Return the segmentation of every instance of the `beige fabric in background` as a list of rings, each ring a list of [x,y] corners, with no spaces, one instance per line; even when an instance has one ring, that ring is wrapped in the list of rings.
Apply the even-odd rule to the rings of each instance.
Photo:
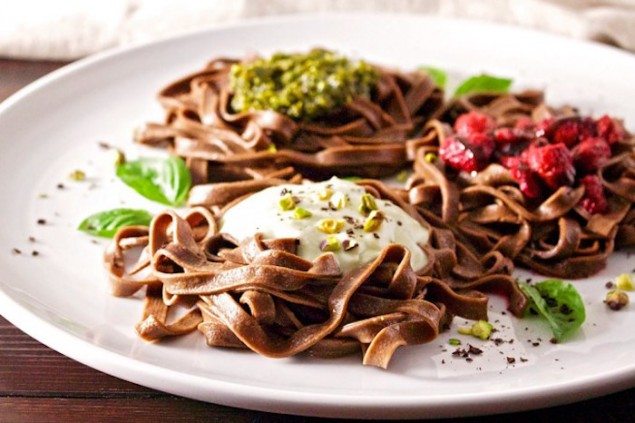
[[[575,37],[604,41],[635,51],[635,0],[367,0],[208,0],[204,1],[160,0],[0,0],[0,56],[43,59],[74,59],[106,48],[159,38],[184,31],[261,16],[309,12],[340,11],[380,11],[417,13],[480,19],[538,28]]]

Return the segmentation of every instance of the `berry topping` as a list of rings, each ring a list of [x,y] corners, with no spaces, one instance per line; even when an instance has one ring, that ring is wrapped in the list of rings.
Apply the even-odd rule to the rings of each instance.
[[[574,162],[577,169],[586,172],[593,172],[600,168],[611,156],[611,150],[609,145],[604,139],[597,137],[588,138],[583,141],[573,149]]]
[[[530,199],[535,199],[540,197],[541,193],[541,187],[538,179],[535,173],[531,170],[526,162],[522,159],[518,157],[506,157],[505,165],[509,168],[512,176],[518,183],[520,189],[524,196]]]
[[[543,146],[538,146],[532,145],[526,150],[527,160],[530,169],[534,171],[551,189],[555,190],[564,185],[571,185],[575,177],[575,170],[571,153],[564,144],[550,144]]]
[[[492,138],[485,134],[481,133],[473,133],[467,137],[462,137],[457,135],[446,137],[440,147],[439,152],[441,159],[448,165],[460,171],[470,172],[483,169],[488,163],[491,156],[495,148],[495,144]]]
[[[587,175],[580,180],[581,184],[585,187],[585,192],[583,197],[580,202],[580,204],[585,210],[591,214],[604,213],[608,210],[608,204],[604,192],[603,186],[597,175]]]
[[[454,129],[458,135],[467,136],[476,133],[483,133],[491,131],[495,128],[495,122],[491,117],[485,114],[474,111],[460,115],[454,123]]]
[[[553,143],[561,143],[571,148],[572,147],[585,138],[595,136],[596,132],[595,123],[590,119],[582,119],[578,117],[566,117],[558,120],[552,123],[548,128],[546,132],[546,136]]]
[[[502,127],[504,128],[499,128],[494,131],[494,138],[496,142],[501,143],[510,143],[514,142],[518,139],[513,129],[506,127]]]
[[[604,115],[597,120],[596,124],[598,135],[603,138],[611,145],[625,138],[625,131],[622,125],[618,122],[607,115]]]

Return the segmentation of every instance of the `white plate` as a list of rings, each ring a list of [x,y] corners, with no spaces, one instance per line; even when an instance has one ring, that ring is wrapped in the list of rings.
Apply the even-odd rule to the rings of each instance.
[[[329,15],[272,19],[190,34],[152,44],[98,55],[68,66],[27,87],[0,106],[0,187],[2,229],[0,233],[0,310],[7,319],[43,343],[83,363],[126,380],[187,397],[229,405],[278,412],[341,417],[428,417],[485,414],[533,408],[574,401],[633,386],[635,379],[635,306],[617,313],[608,311],[602,303],[606,280],[635,266],[624,253],[611,256],[609,268],[590,280],[576,282],[588,307],[588,320],[578,337],[562,345],[550,345],[547,329],[502,315],[503,301],[493,300],[491,316],[505,339],[515,335],[517,341],[497,348],[482,342],[485,353],[470,364],[451,358],[451,349],[442,350],[453,330],[428,345],[400,349],[387,372],[362,366],[358,357],[330,360],[300,358],[272,360],[249,353],[206,348],[198,333],[170,342],[152,345],[138,340],[133,329],[142,305],[138,299],[111,298],[101,263],[102,245],[94,245],[88,237],[73,230],[82,217],[96,211],[124,204],[157,209],[113,179],[111,156],[97,147],[97,141],[106,140],[132,153],[131,134],[134,127],[147,119],[162,117],[153,96],[162,85],[201,66],[212,56],[303,49],[318,45],[404,68],[428,63],[462,73],[488,71],[514,77],[518,86],[531,85],[547,89],[550,102],[570,102],[589,112],[610,112],[626,117],[631,128],[635,122],[635,58],[614,49],[525,30],[469,22],[417,17],[376,15]],[[66,176],[77,167],[88,172],[90,182],[70,182]],[[11,255],[13,246],[22,249],[26,254]],[[516,365],[507,365],[506,356],[516,357]],[[528,340],[543,339],[539,347],[533,347]],[[33,248],[41,251],[39,258],[28,255]],[[36,225],[37,218],[46,218],[47,225]],[[67,186],[63,191],[54,188],[59,181]],[[35,236],[38,241],[30,246],[27,236]],[[49,193],[49,199],[37,198],[42,193]]]

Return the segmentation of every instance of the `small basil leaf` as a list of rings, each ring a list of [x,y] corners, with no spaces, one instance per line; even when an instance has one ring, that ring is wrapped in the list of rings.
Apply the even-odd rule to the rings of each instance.
[[[530,308],[535,311],[548,322],[554,336],[557,341],[562,341],[582,326],[586,316],[585,308],[582,298],[572,284],[564,282],[560,280],[550,279],[538,283],[532,286],[525,283],[519,283],[520,289],[530,298]]]
[[[441,88],[445,88],[447,81],[447,73],[442,69],[430,66],[422,66],[418,68],[426,73],[433,81],[437,86]]]
[[[172,156],[166,159],[146,158],[126,162],[117,166],[116,175],[126,184],[143,196],[149,199],[163,204],[175,206],[181,205],[185,200],[191,186],[191,175],[184,162],[180,157]]]
[[[137,209],[119,208],[96,213],[84,219],[78,226],[78,230],[94,235],[109,238],[113,237],[119,228],[126,226],[149,226],[153,216],[148,211]]]
[[[486,74],[482,74],[470,77],[463,81],[461,83],[455,90],[454,97],[458,97],[475,93],[504,93],[508,91],[512,83],[512,79],[498,77]]]

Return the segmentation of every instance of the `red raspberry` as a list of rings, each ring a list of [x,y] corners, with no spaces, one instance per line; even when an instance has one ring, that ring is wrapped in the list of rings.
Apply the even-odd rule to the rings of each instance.
[[[576,168],[585,172],[592,172],[600,168],[611,156],[611,150],[609,145],[604,139],[597,137],[587,138],[574,148],[573,153],[574,161]]]
[[[536,175],[529,167],[525,161],[519,157],[508,157],[505,157],[504,165],[509,168],[512,176],[518,183],[520,189],[524,196],[530,199],[535,199],[541,197],[541,187],[538,179]]]
[[[482,133],[490,131],[495,128],[495,121],[489,116],[479,112],[472,111],[461,115],[457,118],[454,124],[454,128],[456,133],[462,136],[468,136],[475,133]]]
[[[513,129],[506,127],[502,127],[504,128],[499,128],[494,131],[494,138],[497,143],[511,143],[516,141],[517,137]]]
[[[551,118],[546,118],[537,124],[536,129],[536,137],[544,137],[549,128],[553,125],[555,119]]]
[[[587,175],[580,180],[581,184],[585,187],[585,192],[583,197],[580,202],[580,205],[591,214],[601,213],[602,214],[608,211],[608,204],[604,192],[604,188],[598,176],[594,175]]]
[[[446,137],[440,147],[439,151],[441,159],[450,166],[458,170],[468,172],[476,171],[480,170],[486,166],[495,148],[495,144],[492,138],[485,134],[479,133],[474,133],[468,137],[463,137],[456,135]]]
[[[599,136],[603,138],[611,145],[625,138],[625,131],[622,125],[618,122],[607,115],[604,115],[596,121],[597,131]]]
[[[595,136],[596,134],[596,130],[594,122],[588,118],[582,119],[578,117],[568,117],[557,120],[550,125],[546,132],[547,138],[549,138],[552,143],[562,143],[568,147],[572,147],[585,138]]]
[[[533,145],[525,152],[527,156],[527,162],[531,170],[537,173],[540,177],[551,189],[555,190],[564,185],[571,185],[575,177],[575,170],[571,153],[564,144],[551,144],[539,147]]]

